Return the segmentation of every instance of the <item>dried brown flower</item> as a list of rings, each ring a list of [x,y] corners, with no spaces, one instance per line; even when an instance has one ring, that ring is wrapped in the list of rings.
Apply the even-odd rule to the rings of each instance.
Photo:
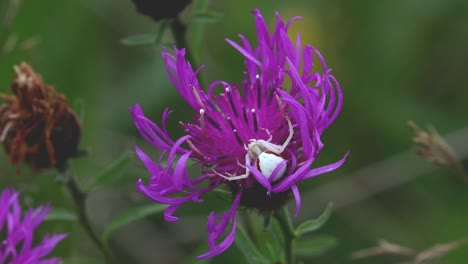
[[[34,71],[29,65],[23,62],[20,66],[15,66],[16,76],[11,85],[12,95],[0,94],[0,98],[5,99],[5,103],[0,106],[0,140],[9,156],[12,164],[26,163],[34,169],[48,168],[54,166],[59,169],[63,169],[67,160],[77,155],[81,129],[78,119],[72,109],[68,106],[66,97],[56,91],[54,87],[44,83],[41,76]]]

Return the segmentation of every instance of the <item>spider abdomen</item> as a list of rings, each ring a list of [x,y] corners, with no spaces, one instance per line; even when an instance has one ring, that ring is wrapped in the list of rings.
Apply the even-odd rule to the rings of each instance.
[[[284,174],[287,166],[284,165],[272,179],[269,178],[272,176],[273,172],[281,163],[285,161],[285,159],[279,154],[268,150],[263,152],[259,155],[258,156],[256,160],[256,166],[259,171],[268,179],[272,182],[279,180]]]

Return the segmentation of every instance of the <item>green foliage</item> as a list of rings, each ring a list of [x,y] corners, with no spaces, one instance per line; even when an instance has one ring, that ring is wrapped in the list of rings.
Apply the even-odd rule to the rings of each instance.
[[[253,243],[247,234],[247,233],[241,225],[237,225],[237,230],[235,242],[236,245],[240,250],[244,256],[246,261],[246,263],[253,264],[266,264],[270,263],[268,259],[261,253]]]
[[[218,12],[210,11],[205,11],[203,12],[197,12],[193,14],[191,18],[191,22],[198,23],[212,23],[219,22],[223,15]]]
[[[317,257],[324,254],[328,252],[337,246],[338,242],[336,238],[331,236],[323,235],[318,236],[308,237],[301,238],[296,241],[295,249],[294,250],[296,255],[301,258]]]
[[[132,154],[128,153],[124,153],[120,158],[111,164],[99,174],[95,177],[91,178],[90,182],[87,184],[86,191],[91,192],[95,191],[98,189],[112,184],[118,182],[119,179],[123,179],[121,177],[129,166],[132,160]]]
[[[149,205],[145,205],[132,208],[115,218],[112,222],[108,224],[102,235],[102,240],[106,242],[108,241],[112,233],[120,228],[129,224],[133,222],[144,218],[153,214],[161,213],[167,206],[159,204],[151,204]]]
[[[77,219],[76,213],[67,209],[61,208],[52,208],[51,212],[46,216],[45,221],[76,221]]]
[[[316,231],[317,230],[323,226],[327,221],[329,219],[332,212],[332,203],[330,202],[325,210],[318,218],[309,220],[304,222],[297,227],[296,232],[297,236],[302,236],[310,232]]]
[[[225,201],[231,202],[232,200],[232,193],[225,190],[221,188],[217,188],[213,190],[213,191],[217,198],[221,199]]]
[[[156,35],[152,34],[139,34],[137,35],[129,36],[122,39],[121,40],[120,42],[124,45],[129,46],[136,46],[151,45],[155,45],[156,41]]]

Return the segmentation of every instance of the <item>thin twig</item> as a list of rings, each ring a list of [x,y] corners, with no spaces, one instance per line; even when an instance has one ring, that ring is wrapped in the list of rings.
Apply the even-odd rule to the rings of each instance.
[[[73,173],[70,168],[70,166],[66,166],[63,170],[58,170],[61,175],[61,180],[66,186],[70,193],[75,204],[78,216],[79,222],[93,242],[99,250],[105,256],[106,263],[110,264],[115,263],[114,259],[108,247],[101,240],[92,227],[86,208],[86,194],[81,189],[75,179]]]

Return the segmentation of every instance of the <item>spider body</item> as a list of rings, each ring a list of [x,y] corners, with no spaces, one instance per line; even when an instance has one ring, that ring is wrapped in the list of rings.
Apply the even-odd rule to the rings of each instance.
[[[271,134],[268,140],[258,139],[250,139],[248,146],[244,146],[247,151],[245,158],[245,164],[237,164],[245,169],[245,173],[240,175],[235,175],[229,174],[223,175],[219,173],[215,172],[218,175],[230,181],[243,179],[248,177],[250,173],[248,166],[252,166],[255,165],[258,170],[271,182],[281,179],[286,171],[286,164],[280,165],[288,161],[281,155],[292,139],[294,132],[291,122],[288,118],[287,120],[289,129],[289,135],[285,142],[281,145],[271,143],[272,138]],[[270,177],[278,166],[283,166],[278,169],[273,178]],[[269,135],[270,133],[266,130]]]

